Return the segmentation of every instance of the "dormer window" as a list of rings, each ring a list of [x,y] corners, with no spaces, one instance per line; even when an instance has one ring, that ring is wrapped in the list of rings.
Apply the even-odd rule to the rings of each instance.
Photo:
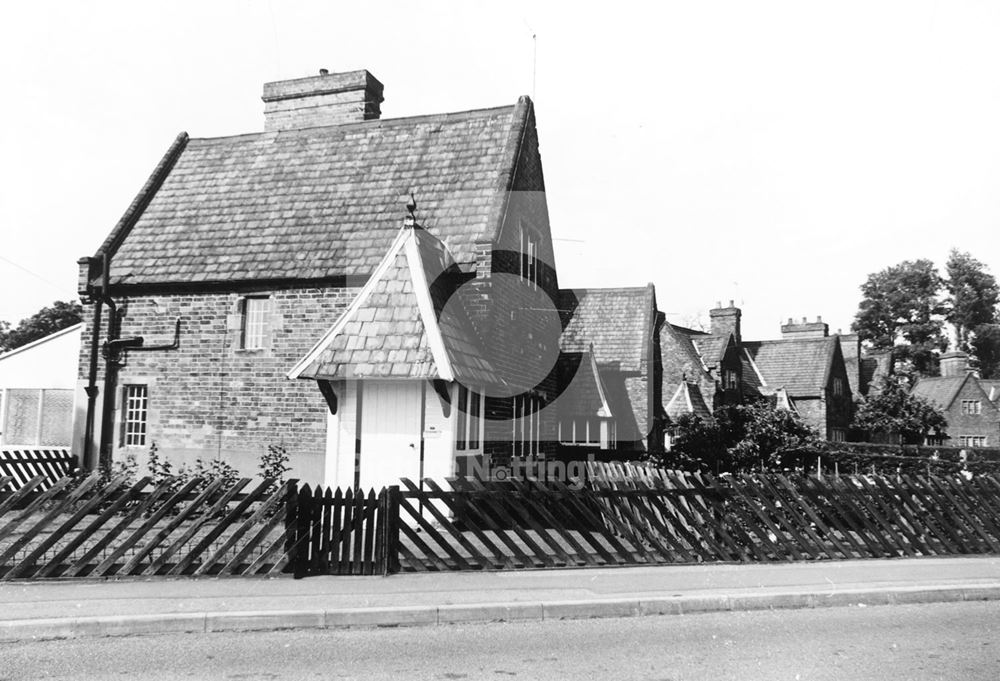
[[[844,393],[844,380],[840,377],[834,377],[832,384],[832,391],[835,396],[842,396]]]

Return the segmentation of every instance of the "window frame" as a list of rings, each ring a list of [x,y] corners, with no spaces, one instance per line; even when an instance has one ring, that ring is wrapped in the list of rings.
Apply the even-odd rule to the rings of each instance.
[[[483,447],[485,398],[480,390],[473,390],[459,383],[456,399],[455,451],[470,452],[476,452],[481,451]],[[475,410],[472,409],[475,402]]]
[[[122,386],[121,422],[121,436],[120,441],[122,447],[145,447],[148,439],[149,413],[149,388],[148,384],[133,383]],[[141,395],[134,395],[133,392],[141,392]]]
[[[982,411],[982,404],[981,400],[963,399],[961,407],[962,415],[972,416],[981,415]]]
[[[267,345],[269,326],[269,307],[270,295],[249,295],[242,298],[240,349],[249,351],[262,350],[266,349]],[[255,340],[258,344],[248,344]]]
[[[539,283],[538,253],[541,243],[541,236],[532,228],[520,221],[519,226],[519,242],[518,246],[519,258],[519,267],[518,271],[521,278],[529,282],[537,290]]]

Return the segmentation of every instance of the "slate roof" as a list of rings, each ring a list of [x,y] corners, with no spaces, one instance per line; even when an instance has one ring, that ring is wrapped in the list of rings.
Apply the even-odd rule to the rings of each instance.
[[[444,241],[458,263],[473,263],[475,242],[493,240],[499,227],[499,206],[509,185],[523,130],[532,106],[526,97],[514,106],[441,115],[367,121],[342,125],[204,139],[179,138],[103,248],[122,242],[114,257],[112,271],[114,283],[141,284],[369,276],[394,240],[403,210],[400,196],[411,190],[418,204],[417,215],[422,225]]]
[[[288,375],[292,378],[311,378],[329,380],[368,378],[425,378],[461,381],[468,385],[504,385],[486,358],[482,344],[460,304],[447,304],[451,294],[443,286],[428,283],[449,281],[448,270],[458,270],[442,243],[423,229],[403,227],[365,287],[327,333]]]
[[[682,381],[678,386],[667,404],[666,411],[671,420],[675,421],[684,414],[693,414],[705,421],[711,421],[714,417],[703,396],[698,385],[692,382]]]
[[[941,377],[933,377],[921,378],[910,391],[912,395],[928,400],[944,409],[948,409],[970,376],[969,374],[961,376]]]
[[[717,367],[722,363],[732,334],[720,335],[691,335],[691,341],[697,349],[706,364],[710,367]]]
[[[591,351],[580,353],[561,353],[558,362],[560,385],[564,386],[556,400],[560,417],[564,419],[575,418],[613,417],[617,415],[608,402],[607,391],[598,366]]]
[[[559,291],[559,308],[563,329],[560,339],[560,349],[564,352],[583,352],[593,345],[595,356],[599,364],[617,362],[621,371],[642,371],[646,365],[654,312],[654,290],[651,284],[644,287],[576,289],[565,289]]]
[[[980,379],[980,384],[991,400],[998,403],[1000,407],[1000,379]]]
[[[760,371],[768,386],[774,389],[785,388],[792,397],[822,395],[826,385],[835,351],[839,343],[837,336],[814,338],[743,342],[743,345],[749,356]]]

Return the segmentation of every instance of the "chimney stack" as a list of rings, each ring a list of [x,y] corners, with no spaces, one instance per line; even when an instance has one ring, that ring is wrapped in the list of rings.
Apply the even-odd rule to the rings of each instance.
[[[942,354],[939,359],[940,363],[940,372],[942,377],[960,377],[970,373],[975,373],[975,371],[969,364],[969,359],[966,353],[958,351]]]
[[[725,335],[731,333],[734,337],[738,345],[741,343],[741,310],[734,305],[734,301],[730,299],[728,307],[722,307],[720,301],[717,308],[710,310],[711,328],[712,335]]]
[[[340,73],[331,73],[322,68],[318,76],[273,82],[264,84],[262,100],[265,104],[265,131],[273,132],[323,126],[334,125],[380,119],[380,105],[383,100],[383,84],[365,70]]]
[[[818,316],[816,322],[810,323],[806,317],[803,317],[801,323],[795,323],[792,318],[788,318],[788,323],[781,326],[782,339],[820,338],[829,336],[829,327],[827,323],[822,322],[822,318]]]

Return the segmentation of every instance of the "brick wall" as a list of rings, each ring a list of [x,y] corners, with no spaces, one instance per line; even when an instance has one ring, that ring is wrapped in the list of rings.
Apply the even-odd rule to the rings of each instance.
[[[243,293],[169,294],[131,297],[121,300],[121,337],[144,336],[146,346],[172,342],[175,320],[181,318],[180,349],[154,352],[129,352],[118,378],[115,449],[116,460],[132,449],[143,460],[150,442],[156,442],[160,452],[176,464],[221,456],[247,473],[255,473],[259,456],[270,444],[283,445],[291,456],[295,475],[307,480],[322,479],[327,407],[313,381],[285,379],[285,374],[329,328],[357,292],[356,288],[306,288],[254,292],[253,296],[268,296],[264,349],[241,350]],[[121,392],[126,384],[148,384],[149,404],[147,447],[123,448],[120,436]],[[87,313],[80,358],[80,380],[87,380],[93,316]]]
[[[975,380],[967,380],[945,415],[948,422],[947,435],[951,438],[946,443],[951,446],[960,446],[960,436],[984,436],[988,438],[987,445],[993,447],[1000,445],[1000,416],[996,407],[983,392]],[[981,415],[962,414],[962,400],[976,400],[981,402]]]

